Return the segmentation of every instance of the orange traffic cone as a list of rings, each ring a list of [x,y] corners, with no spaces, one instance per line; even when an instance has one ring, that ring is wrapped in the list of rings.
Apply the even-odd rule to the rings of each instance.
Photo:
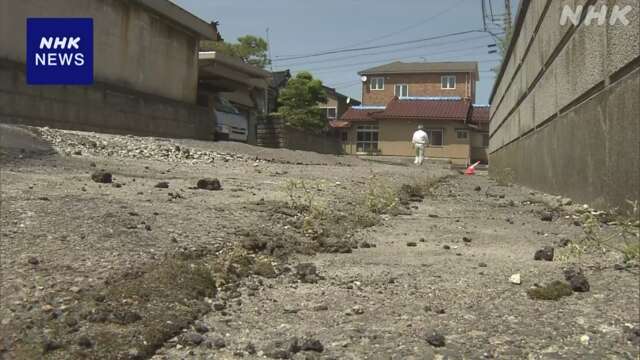
[[[481,162],[479,161],[471,165],[466,169],[465,174],[466,175],[474,175],[475,173],[475,167]]]

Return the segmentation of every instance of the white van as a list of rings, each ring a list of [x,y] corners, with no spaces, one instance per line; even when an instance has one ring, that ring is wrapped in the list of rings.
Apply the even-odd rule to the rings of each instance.
[[[219,95],[214,96],[214,102],[216,121],[216,138],[220,140],[230,140],[247,142],[248,138],[248,119],[244,116],[226,99]]]

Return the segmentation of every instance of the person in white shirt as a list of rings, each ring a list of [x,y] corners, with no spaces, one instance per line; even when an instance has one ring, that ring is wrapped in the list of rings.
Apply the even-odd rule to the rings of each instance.
[[[427,133],[423,129],[423,125],[419,125],[417,131],[414,132],[412,140],[412,144],[414,145],[416,151],[416,155],[415,159],[414,164],[421,165],[424,159],[424,150],[429,141]]]

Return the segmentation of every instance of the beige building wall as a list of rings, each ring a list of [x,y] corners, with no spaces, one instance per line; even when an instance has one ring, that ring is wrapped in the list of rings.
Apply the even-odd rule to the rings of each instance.
[[[433,74],[403,74],[381,75],[367,75],[367,81],[363,83],[362,94],[362,100],[363,104],[372,105],[387,105],[395,96],[395,84],[407,84],[409,96],[457,96],[475,99],[475,83],[474,76],[469,73],[435,73]],[[441,89],[441,75],[456,75],[456,89]],[[384,90],[370,90],[371,78],[384,77]]]
[[[374,122],[353,122],[350,128],[347,129],[348,137],[346,142],[343,142],[344,151],[349,154],[356,154],[357,128],[360,125],[377,124],[379,131],[379,138],[378,147],[380,151],[379,155],[402,156],[415,156],[415,150],[411,142],[413,133],[416,131],[418,124],[423,124],[425,129],[443,129],[443,146],[437,146],[430,145],[426,150],[426,156],[430,158],[449,159],[454,163],[459,164],[465,164],[469,161],[470,149],[470,130],[465,128],[464,122],[442,121],[425,121],[390,119]],[[467,131],[467,139],[458,139],[456,129],[462,129]]]
[[[197,91],[198,57],[196,35],[191,34],[164,18],[138,5],[133,1],[113,0],[2,0],[0,7],[0,58],[22,63],[26,61],[26,17],[91,17],[94,21],[94,74],[96,82],[103,82],[136,90],[141,92],[195,104]]]

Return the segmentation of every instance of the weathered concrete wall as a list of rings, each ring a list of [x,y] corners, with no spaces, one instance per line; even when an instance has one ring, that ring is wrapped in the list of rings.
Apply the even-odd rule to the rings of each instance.
[[[510,167],[517,182],[551,193],[562,194],[599,207],[625,207],[627,200],[638,200],[640,194],[640,0],[597,1],[571,0],[547,0],[529,1],[523,0],[513,42],[493,91],[491,102],[490,145],[490,172],[494,173]],[[559,25],[564,4],[573,7],[580,5],[595,5],[598,11],[602,5],[632,6],[632,10],[626,16],[630,23],[627,27],[621,23],[599,25],[594,21],[590,26],[584,23],[585,10],[581,23],[576,27],[569,22],[564,26]]]
[[[142,92],[190,103],[196,102],[198,67],[197,39],[195,35],[189,33],[178,26],[131,1],[121,0],[5,0],[0,3],[0,58],[24,63],[26,54],[26,17],[92,17],[94,21],[94,75],[96,81],[130,88]]]
[[[92,86],[27,86],[23,64],[0,60],[0,122],[78,130],[149,136],[213,139],[214,135],[215,123],[212,113],[206,108],[138,92],[104,83],[97,83]]]
[[[282,119],[272,118],[262,121],[257,124],[257,145],[260,146],[276,148],[285,148],[295,150],[309,151],[326,154],[342,154],[342,147],[339,138],[332,133],[325,133],[317,134],[292,128],[284,125]]]

